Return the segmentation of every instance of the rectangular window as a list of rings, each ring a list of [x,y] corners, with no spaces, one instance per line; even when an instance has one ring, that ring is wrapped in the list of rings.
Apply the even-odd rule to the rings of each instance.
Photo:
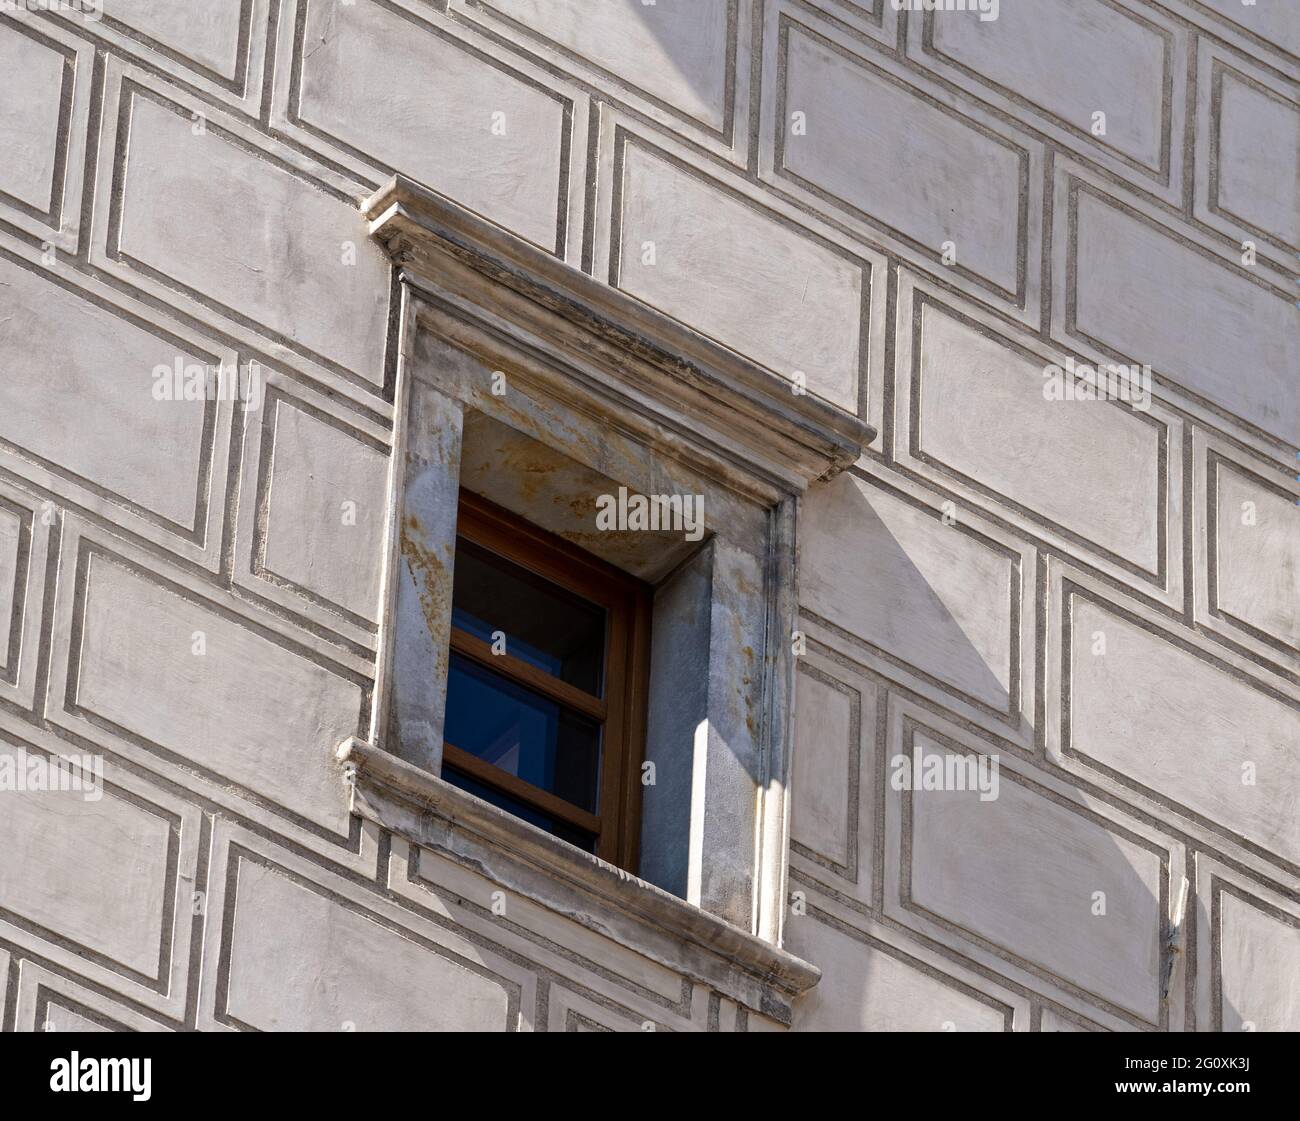
[[[475,495],[461,491],[454,566],[451,652],[446,705],[442,778],[610,862],[634,871],[639,833],[640,781],[648,674],[650,590],[644,583]]]

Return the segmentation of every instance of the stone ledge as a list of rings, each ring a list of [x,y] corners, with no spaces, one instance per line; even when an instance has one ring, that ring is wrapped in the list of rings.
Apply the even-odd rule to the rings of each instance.
[[[449,293],[545,340],[576,362],[598,365],[608,382],[676,416],[689,416],[698,438],[726,446],[751,465],[781,462],[789,488],[799,490],[854,463],[876,434],[861,418],[813,395],[793,393],[790,381],[631,296],[584,273],[547,252],[420,185],[398,176],[360,205],[371,230],[416,287]]]
[[[459,863],[629,949],[712,988],[749,1009],[788,1026],[792,1000],[819,982],[819,968],[622,870],[576,848],[373,745],[351,737],[339,745],[335,757],[351,772],[352,812]]]

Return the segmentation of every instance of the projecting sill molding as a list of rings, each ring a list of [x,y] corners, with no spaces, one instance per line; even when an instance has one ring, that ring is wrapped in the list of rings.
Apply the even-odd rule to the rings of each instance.
[[[539,829],[378,748],[353,738],[341,743],[336,755],[350,781],[351,811],[469,868],[577,923],[716,990],[745,1007],[788,1026],[792,1000],[818,983],[820,971],[813,965]]]

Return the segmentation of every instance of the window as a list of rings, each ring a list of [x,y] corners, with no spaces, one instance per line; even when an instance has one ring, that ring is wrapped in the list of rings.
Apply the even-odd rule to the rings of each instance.
[[[788,796],[798,612],[796,570],[801,495],[859,460],[876,435],[870,423],[812,394],[791,394],[789,380],[424,187],[398,176],[362,205],[372,235],[389,250],[400,277],[403,344],[393,386],[396,419],[390,541],[368,745],[354,736],[338,749],[341,762],[353,764],[353,807],[381,827],[418,828],[426,844],[492,859],[504,845],[515,862],[547,871],[536,882],[587,883],[602,894],[625,882],[571,845],[540,843],[531,827],[436,776],[457,778],[575,835],[643,880],[779,945],[787,912]],[[560,658],[524,634],[514,650],[567,667],[557,676],[520,655],[511,674],[463,636],[452,642],[458,537],[609,612],[585,579],[591,560],[560,545],[561,562],[545,572],[507,546],[538,537],[515,523],[488,542],[456,524],[460,481],[489,489],[500,504],[555,531],[589,533],[598,554],[654,583],[653,627],[636,623],[646,606],[621,612],[636,640],[613,640],[618,621],[607,613],[599,695],[578,693],[605,706],[593,717],[554,692],[589,671],[574,652]],[[531,783],[466,751],[446,728],[449,688],[460,691],[469,666],[521,689],[531,702],[552,701],[553,739],[581,746],[584,717],[601,725],[597,810],[587,812],[553,789]],[[615,494],[623,486],[633,495],[694,494],[705,500],[707,542],[672,545],[662,535],[601,533],[579,516],[594,494]],[[632,746],[642,741],[639,695],[650,695],[642,756],[657,769],[655,785],[641,788]],[[633,911],[651,906],[652,894],[622,896]],[[657,649],[652,660],[641,657],[651,628]],[[449,683],[448,651],[457,654],[457,683]],[[638,840],[634,808],[644,793]],[[581,789],[568,772],[564,789]]]
[[[457,528],[442,778],[610,862],[631,869],[636,859],[648,668],[650,588],[621,571],[472,494],[462,490]]]

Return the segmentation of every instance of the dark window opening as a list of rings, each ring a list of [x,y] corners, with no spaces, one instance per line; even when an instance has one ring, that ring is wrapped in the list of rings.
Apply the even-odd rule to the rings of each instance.
[[[640,581],[472,494],[462,491],[454,567],[451,651],[447,690],[443,779],[577,846],[633,870],[639,833],[640,779],[648,672],[650,589]]]

